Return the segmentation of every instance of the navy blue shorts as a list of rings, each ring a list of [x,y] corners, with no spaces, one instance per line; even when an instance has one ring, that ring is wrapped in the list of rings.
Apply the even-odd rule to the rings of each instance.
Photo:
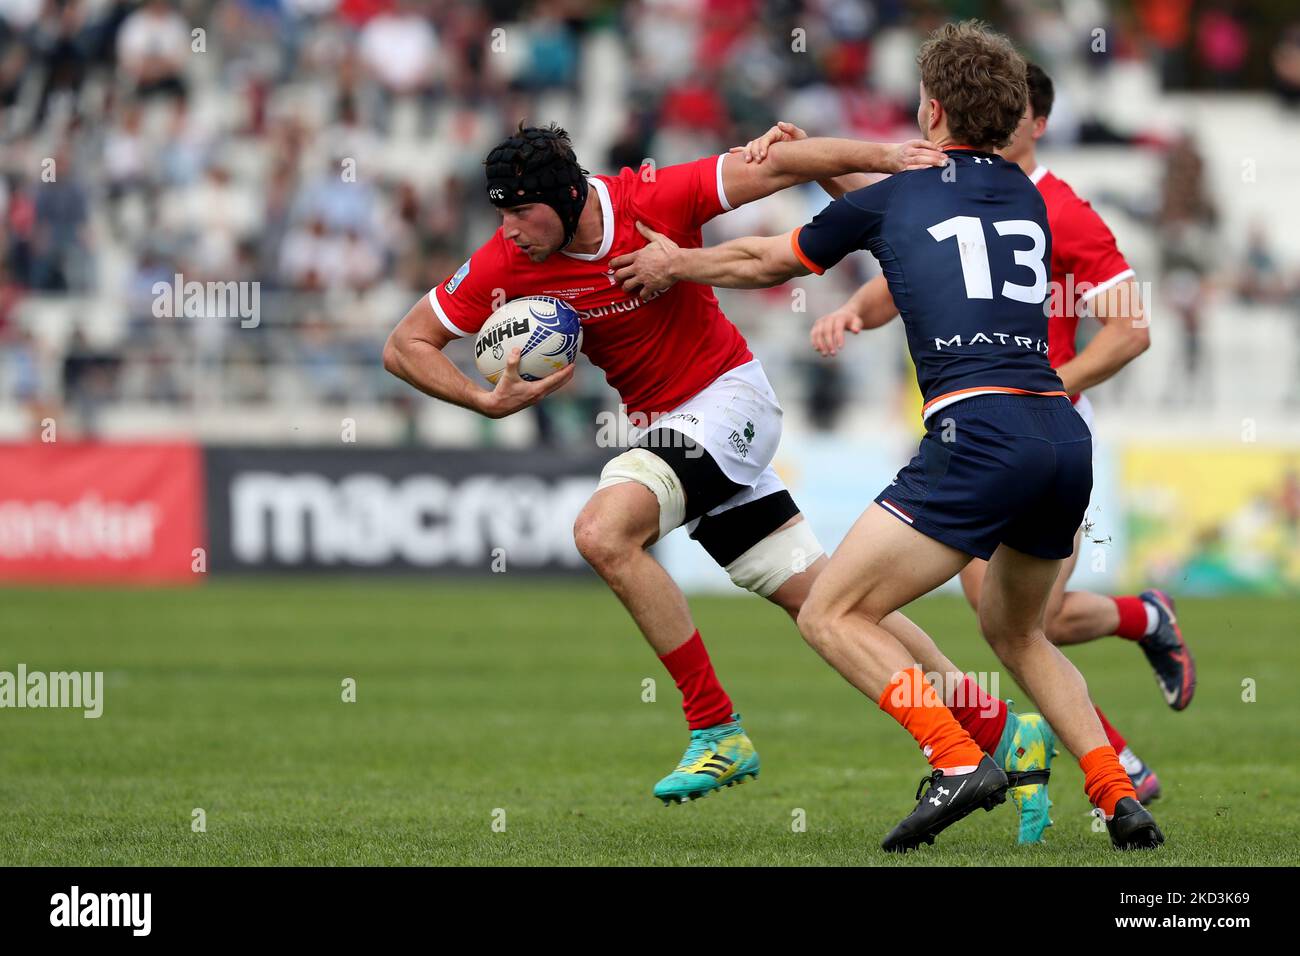
[[[874,501],[925,535],[979,558],[988,559],[1000,543],[1039,558],[1062,559],[1072,555],[1075,535],[1083,521],[1092,489],[1092,441],[1087,425],[1065,397],[986,395],[965,399],[933,414],[917,455]]]

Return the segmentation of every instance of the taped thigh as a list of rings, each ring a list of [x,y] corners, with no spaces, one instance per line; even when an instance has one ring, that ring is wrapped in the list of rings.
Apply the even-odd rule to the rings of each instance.
[[[734,583],[763,597],[768,597],[793,576],[808,569],[824,552],[811,529],[806,519],[796,524],[768,535],[738,557],[725,568]]]
[[[661,457],[645,449],[633,448],[611,459],[602,470],[597,490],[625,482],[633,482],[643,485],[655,495],[659,506],[659,538],[663,537],[684,522],[686,511],[686,498],[682,484],[673,468]]]

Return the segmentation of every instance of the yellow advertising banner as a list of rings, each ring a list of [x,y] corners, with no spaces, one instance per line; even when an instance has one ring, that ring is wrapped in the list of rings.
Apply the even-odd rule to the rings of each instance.
[[[1282,594],[1300,592],[1300,448],[1239,445],[1128,447],[1121,457],[1121,486],[1128,536],[1125,582],[1136,588],[1159,582],[1182,594],[1241,592]]]

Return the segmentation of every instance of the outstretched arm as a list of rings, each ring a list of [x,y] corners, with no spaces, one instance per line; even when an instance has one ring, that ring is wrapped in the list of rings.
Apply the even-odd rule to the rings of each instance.
[[[765,197],[790,186],[812,181],[823,182],[823,189],[836,178],[858,173],[893,173],[906,170],[945,165],[947,156],[927,141],[913,140],[900,144],[884,144],[834,138],[794,138],[795,133],[779,132],[792,138],[762,146],[763,156],[759,161],[747,161],[745,147],[727,155],[722,164],[722,184],[728,203],[733,207]],[[861,181],[844,179],[844,186],[866,185],[864,176]],[[770,130],[759,142],[767,140],[774,135]],[[804,137],[803,131],[791,126],[799,137]]]
[[[747,163],[764,164],[772,146],[778,143],[807,140],[807,133],[793,123],[779,121],[759,137],[750,141],[743,147],[733,147],[730,153],[737,154]],[[871,180],[866,173],[854,171],[830,178],[820,178],[815,181],[832,199],[837,199],[847,193],[870,185]],[[944,165],[943,154],[932,147],[925,141],[915,140],[901,145],[912,150],[912,156],[917,162],[907,165],[907,169],[922,168],[926,165]],[[930,156],[931,149],[939,155]]]
[[[645,298],[663,291],[678,281],[688,281],[716,287],[737,288],[760,288],[778,285],[792,277],[809,274],[810,270],[795,255],[791,233],[775,237],[744,237],[706,248],[681,248],[673,241],[638,222],[637,228],[650,244],[635,252],[617,257],[609,263],[624,288]]]
[[[650,244],[636,252],[618,257],[610,263],[616,280],[621,280],[628,291],[638,291],[643,298],[657,294],[679,280],[713,286],[736,288],[751,288],[777,285],[795,276],[824,272],[855,250],[866,249],[879,231],[884,211],[902,179],[894,177],[831,203],[804,227],[778,237],[747,237],[705,249],[683,248],[638,221],[637,228]],[[792,149],[805,143],[791,143]]]

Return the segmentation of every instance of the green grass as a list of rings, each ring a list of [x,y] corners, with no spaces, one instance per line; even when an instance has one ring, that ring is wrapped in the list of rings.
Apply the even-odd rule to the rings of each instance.
[[[928,770],[909,737],[808,651],[787,619],[757,598],[694,600],[698,623],[764,761],[761,779],[689,805],[665,808],[649,796],[653,781],[672,768],[686,741],[678,694],[612,596],[595,585],[525,585],[503,580],[480,584],[266,581],[217,583],[195,590],[0,590],[0,670],[103,670],[106,704],[98,721],[67,710],[0,710],[0,864],[726,864],[1293,865],[1300,861],[1300,781],[1293,748],[1300,709],[1292,682],[1300,661],[1295,602],[1243,600],[1183,601],[1179,610],[1201,670],[1197,700],[1184,714],[1165,707],[1138,648],[1113,638],[1072,650],[1099,701],[1161,777],[1166,795],[1153,808],[1169,840],[1164,850],[1133,859],[1110,851],[1105,835],[1092,831],[1077,765],[1064,755],[1053,774],[1054,820],[1047,846],[1016,848],[1011,806],[972,816],[903,861],[880,853],[877,841],[911,806],[916,781]],[[960,600],[931,597],[911,610],[961,667],[993,671],[994,663]],[[642,703],[642,679],[657,679],[658,701]],[[357,681],[357,703],[341,702],[342,680]],[[191,832],[192,809],[206,810],[207,832]],[[1244,678],[1257,681],[1257,703],[1241,701]],[[806,811],[807,832],[791,832],[794,810]],[[491,828],[496,808],[505,810],[505,832]]]

